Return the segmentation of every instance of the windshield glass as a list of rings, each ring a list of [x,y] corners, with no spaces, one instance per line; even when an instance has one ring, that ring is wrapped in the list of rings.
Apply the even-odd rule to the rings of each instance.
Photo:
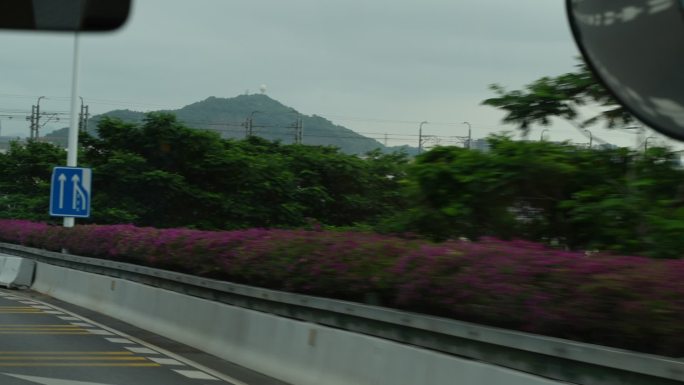
[[[95,34],[1,31],[0,148],[0,241],[132,263],[277,290],[364,303],[650,353],[684,356],[679,324],[684,313],[679,261],[684,252],[684,174],[681,144],[659,135],[628,113],[592,75],[573,40],[562,1],[527,0],[321,1],[134,0],[130,19],[118,32]],[[79,45],[75,114],[70,115],[74,43]],[[69,128],[79,131],[77,164],[67,159]]]

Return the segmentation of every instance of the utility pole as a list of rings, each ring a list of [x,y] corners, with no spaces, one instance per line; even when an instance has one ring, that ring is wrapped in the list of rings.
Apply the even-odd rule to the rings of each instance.
[[[89,105],[87,105],[85,106],[84,123],[84,131],[87,131],[87,127],[89,118]]]
[[[38,105],[36,106],[35,107],[35,113],[33,131],[31,135],[31,139],[36,140],[38,139],[39,133],[40,112],[40,106]]]
[[[286,112],[295,114],[297,120],[290,125],[286,127],[294,129],[294,144],[302,144],[303,138],[303,116],[293,108]]]
[[[81,97],[81,102],[79,115],[78,120],[78,129],[79,133],[82,132],[83,132],[83,124],[84,110],[83,101]]]
[[[303,118],[299,117],[298,117],[296,122],[295,125],[295,143],[301,145],[303,141]]]
[[[39,136],[40,120],[40,101],[46,97],[42,96],[38,98],[36,105],[32,105],[31,114],[29,118],[26,119],[30,121],[30,131],[29,140],[37,140]]]
[[[384,146],[387,147],[388,145],[388,135],[386,132],[384,135]]]
[[[589,145],[589,149],[592,149],[593,143],[593,135],[591,131],[587,129],[583,130],[589,134],[589,140],[590,138]]]
[[[42,96],[38,98],[35,110],[35,118],[34,122],[35,122],[34,128],[33,139],[36,140],[39,138],[40,120],[40,101],[46,97]]]
[[[297,118],[297,120],[291,124],[288,128],[292,128],[294,130],[294,134],[293,138],[294,140],[294,144],[299,144],[299,118]]]
[[[540,135],[540,141],[544,141],[544,133],[549,132],[549,129],[546,129],[542,130],[542,131]]]
[[[471,148],[471,138],[472,140],[471,133],[471,124],[468,122],[464,122],[461,124],[464,124],[468,126],[468,136],[466,148],[469,149]]]
[[[422,129],[424,124],[428,124],[428,122],[426,121],[424,121],[420,123],[419,128],[419,136],[418,151],[420,155],[423,151],[423,136]]]
[[[254,114],[262,112],[257,110],[256,111],[252,111],[246,123],[246,137],[248,138],[252,136],[253,136],[253,118]]]
[[[84,101],[82,97],[79,97],[81,101],[79,117],[78,122],[78,126],[79,132],[83,132],[87,131],[87,125],[89,113],[89,106],[85,105],[84,106]]]
[[[244,123],[242,123],[245,129],[245,138],[248,138],[249,136],[249,126],[250,120],[251,119],[247,118]]]
[[[29,139],[31,140],[33,139],[35,126],[35,105],[31,105],[31,115],[26,117],[26,118],[30,123],[29,130],[30,128]]]
[[[656,139],[656,137],[652,136],[648,136],[644,141],[644,153],[646,153],[648,149],[648,144],[650,139]]]
[[[303,143],[304,133],[303,118],[300,114],[299,121],[299,144],[302,145]]]

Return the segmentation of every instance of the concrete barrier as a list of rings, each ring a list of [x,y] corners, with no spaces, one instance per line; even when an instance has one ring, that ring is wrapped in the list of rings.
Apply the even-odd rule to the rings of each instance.
[[[61,300],[91,309],[202,350],[232,362],[290,383],[301,385],[452,385],[548,385],[565,383],[498,366],[419,348],[387,340],[202,299],[126,280],[38,262],[33,289]]]
[[[17,257],[0,254],[0,285],[10,288],[27,288],[31,286],[34,274],[35,266],[35,261],[28,259]]]

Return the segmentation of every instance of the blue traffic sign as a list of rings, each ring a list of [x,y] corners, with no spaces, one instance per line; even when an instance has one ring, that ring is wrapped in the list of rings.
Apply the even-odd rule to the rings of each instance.
[[[79,217],[84,218],[90,216],[90,210],[92,170],[88,168],[64,167],[54,167],[52,177],[50,201],[50,215],[61,217]]]

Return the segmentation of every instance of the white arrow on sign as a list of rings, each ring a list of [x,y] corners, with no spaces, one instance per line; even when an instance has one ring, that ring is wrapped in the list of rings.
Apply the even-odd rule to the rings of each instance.
[[[84,210],[86,209],[86,201],[85,194],[82,189],[79,183],[81,178],[77,175],[72,176],[73,188],[73,194],[72,198],[73,200],[72,205],[72,209],[78,210],[78,200],[80,195],[81,209]]]
[[[71,179],[73,183],[73,188],[72,201],[73,199],[72,205],[72,209],[77,209],[78,195],[78,183],[80,179],[78,175],[74,175]]]
[[[59,201],[59,208],[63,210],[64,200],[64,184],[66,180],[66,176],[62,173],[58,178],[60,184]]]
[[[109,385],[107,384],[91,382],[87,382],[49,378],[30,376],[6,373],[2,373],[3,375],[16,378],[30,382],[43,385]]]

